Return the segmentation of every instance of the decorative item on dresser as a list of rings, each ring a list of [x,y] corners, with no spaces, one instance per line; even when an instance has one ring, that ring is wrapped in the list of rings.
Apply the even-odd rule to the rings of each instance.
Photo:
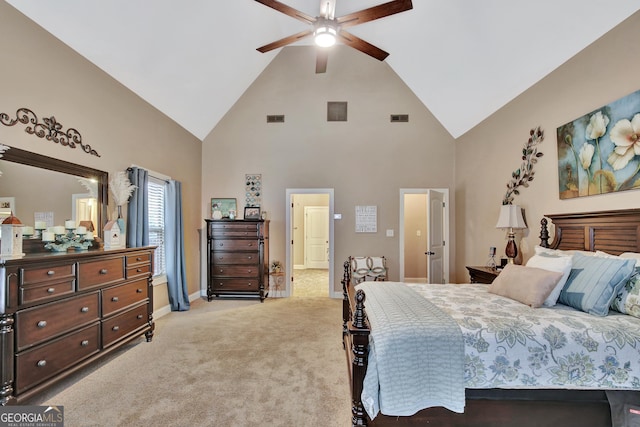
[[[261,220],[218,220],[204,219],[207,223],[207,247],[208,257],[207,298],[210,302],[214,296],[250,296],[259,297],[262,303],[268,294],[269,274],[268,260],[269,256],[269,221]]]
[[[466,266],[467,271],[468,270],[470,278],[470,283],[474,283],[491,284],[495,278],[499,275],[501,270],[495,268],[484,266]]]
[[[153,246],[107,251],[98,250],[75,252],[29,253],[20,259],[0,259],[0,355],[2,363],[0,371],[0,405],[20,403],[124,344],[143,335],[151,342],[154,329],[152,283]]]

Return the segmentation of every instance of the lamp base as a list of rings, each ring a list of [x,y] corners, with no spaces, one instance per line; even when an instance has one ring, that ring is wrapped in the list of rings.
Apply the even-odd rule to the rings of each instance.
[[[515,258],[517,257],[518,253],[517,246],[515,242],[515,236],[513,232],[508,233],[508,241],[507,245],[505,249],[505,255],[507,256],[509,264],[515,264]]]

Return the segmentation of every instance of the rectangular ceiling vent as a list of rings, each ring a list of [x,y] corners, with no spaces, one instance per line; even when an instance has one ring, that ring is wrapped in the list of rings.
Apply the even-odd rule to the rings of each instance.
[[[283,115],[267,115],[267,123],[284,123],[285,121],[285,116]]]
[[[407,114],[393,114],[391,115],[390,116],[390,120],[392,123],[401,122],[408,122],[409,120],[409,115]]]

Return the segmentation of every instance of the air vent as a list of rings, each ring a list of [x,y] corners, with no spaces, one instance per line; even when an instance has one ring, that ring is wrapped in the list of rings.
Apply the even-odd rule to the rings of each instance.
[[[327,102],[327,121],[347,121],[347,102]]]
[[[285,116],[283,115],[267,115],[267,123],[284,123],[285,119]]]
[[[399,122],[408,122],[409,120],[409,115],[407,114],[393,114],[390,116],[390,120],[392,123]]]

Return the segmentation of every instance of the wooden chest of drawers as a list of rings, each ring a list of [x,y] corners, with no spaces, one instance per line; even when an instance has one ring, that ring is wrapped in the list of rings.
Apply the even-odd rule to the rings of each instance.
[[[153,248],[133,248],[107,251],[31,254],[19,259],[7,260],[0,264],[0,392],[0,405],[20,403],[114,349],[142,335],[150,342],[154,329],[151,279],[153,268]]]
[[[207,295],[209,302],[215,296],[251,296],[258,297],[263,301],[267,297],[268,289],[268,221],[258,220],[207,220],[208,277],[207,284]]]

